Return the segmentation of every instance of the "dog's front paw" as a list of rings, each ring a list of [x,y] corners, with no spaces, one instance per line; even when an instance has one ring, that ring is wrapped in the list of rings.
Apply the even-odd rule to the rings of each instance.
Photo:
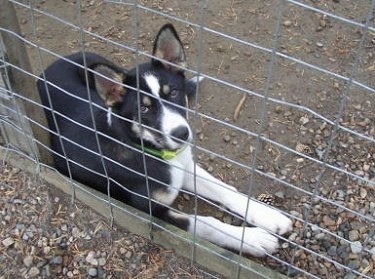
[[[259,228],[245,228],[244,238],[243,251],[248,254],[258,257],[262,257],[267,254],[271,254],[275,252],[279,247],[277,238],[269,233],[263,229]]]
[[[273,209],[263,204],[256,202],[252,202],[249,207],[249,212],[248,216],[247,221],[256,226],[269,230],[273,232],[281,235],[286,233],[292,230],[292,221],[287,217],[275,209]]]

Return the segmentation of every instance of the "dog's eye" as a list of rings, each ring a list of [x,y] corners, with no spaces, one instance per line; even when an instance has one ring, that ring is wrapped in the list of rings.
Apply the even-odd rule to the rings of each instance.
[[[140,107],[140,111],[143,113],[147,113],[149,111],[149,107],[145,106],[146,105],[141,105]]]
[[[170,93],[170,96],[173,98],[178,96],[179,91],[176,89],[172,89]]]

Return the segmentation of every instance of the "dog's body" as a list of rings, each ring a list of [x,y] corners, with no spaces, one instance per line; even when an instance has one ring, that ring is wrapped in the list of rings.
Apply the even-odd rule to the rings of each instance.
[[[167,24],[161,28],[156,38],[151,62],[140,65],[131,71],[127,72],[98,55],[91,53],[78,53],[57,61],[47,68],[38,82],[38,87],[52,134],[52,148],[56,153],[54,157],[57,169],[73,178],[132,206],[162,219],[219,245],[240,250],[242,235],[244,235],[243,251],[259,257],[274,252],[278,246],[277,238],[267,231],[282,234],[291,229],[291,221],[279,212],[264,205],[250,200],[234,188],[216,179],[194,163],[190,143],[192,139],[192,132],[186,120],[186,91],[192,91],[192,83],[186,80],[179,66],[183,66],[185,61],[185,53],[173,25]],[[182,188],[201,196],[220,203],[252,224],[263,228],[246,228],[229,225],[211,217],[197,216],[190,216],[174,212],[169,208]]]

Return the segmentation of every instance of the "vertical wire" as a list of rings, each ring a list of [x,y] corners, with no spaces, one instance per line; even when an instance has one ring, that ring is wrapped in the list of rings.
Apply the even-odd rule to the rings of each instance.
[[[203,37],[205,18],[206,13],[205,12],[205,8],[207,4],[206,0],[200,0],[199,17],[199,29],[197,42],[197,46],[198,50],[196,56],[197,65],[196,70],[197,81],[196,86],[195,99],[193,117],[193,127],[195,127],[193,132],[192,155],[193,159],[196,156],[193,155],[197,152],[196,129],[199,115],[198,114],[198,103],[200,84],[199,79],[202,69],[202,64],[203,42]],[[195,262],[196,254],[196,231],[198,202],[198,198],[196,192],[196,163],[194,159],[193,162],[194,166],[193,168],[194,190],[194,221],[193,242],[194,244],[191,253],[191,263]]]
[[[317,193],[319,188],[322,183],[324,173],[328,170],[327,163],[328,156],[332,148],[334,140],[336,137],[336,135],[340,129],[339,124],[346,102],[347,97],[353,84],[353,80],[358,71],[358,67],[360,60],[360,54],[364,44],[365,38],[369,28],[369,23],[372,17],[373,11],[375,7],[375,0],[372,0],[372,7],[369,12],[366,18],[366,22],[363,28],[363,34],[357,46],[355,59],[350,71],[349,78],[345,87],[341,93],[340,102],[338,105],[338,111],[335,118],[333,127],[332,132],[330,136],[326,150],[324,153],[321,161],[323,164],[320,172],[317,176],[318,178],[313,189],[311,199],[312,200],[317,197]],[[311,205],[304,211],[304,224],[299,235],[303,235],[306,230],[309,219],[309,214],[311,210]],[[294,248],[294,252],[290,262],[287,275],[289,276],[291,271],[290,268],[293,264],[295,257],[297,246]]]
[[[96,143],[97,143],[98,152],[100,156],[101,163],[103,168],[104,174],[107,179],[107,202],[109,206],[110,214],[110,225],[113,229],[114,222],[113,207],[111,201],[110,202],[111,196],[111,192],[110,185],[111,187],[110,178],[108,172],[107,167],[104,160],[103,154],[100,143],[99,137],[95,120],[96,119],[94,113],[93,108],[93,104],[91,96],[91,93],[88,80],[88,71],[86,57],[85,53],[84,34],[83,30],[82,7],[82,1],[80,0],[77,3],[78,12],[79,30],[79,38],[82,50],[85,77],[88,102],[90,110],[90,114],[94,131]]]
[[[49,88],[47,84],[47,80],[44,69],[46,67],[39,45],[37,48],[38,58],[42,71],[41,75],[45,88],[49,105],[50,112],[52,116],[53,121],[56,128],[56,131],[62,151],[61,155],[65,157],[68,173],[69,182],[70,184],[72,193],[71,202],[74,203],[76,196],[76,190],[74,185],[74,181],[72,175],[69,160],[65,148],[64,144],[57,121],[54,108],[53,107],[51,95],[49,91]],[[35,39],[37,35],[36,26],[37,26],[34,13],[34,9],[30,1],[30,5],[32,18],[33,35]],[[50,133],[50,129],[48,126],[48,130]],[[55,155],[58,156],[60,155]],[[51,134],[52,137],[52,133]]]
[[[133,33],[135,44],[135,55],[136,83],[138,114],[138,120],[141,132],[143,135],[144,128],[142,122],[141,112],[140,107],[141,103],[140,88],[139,65],[139,46],[138,42],[139,36],[139,30],[140,26],[139,25],[138,4],[137,0],[135,0],[134,5],[134,23],[133,21],[134,28]],[[152,239],[153,237],[152,233],[153,229],[153,225],[152,206],[151,194],[149,182],[149,178],[147,168],[146,153],[145,155],[143,137],[140,137],[141,143],[142,154],[142,158],[144,169],[144,176],[146,184],[148,202],[149,206],[149,215],[148,213],[149,221],[149,238]]]
[[[265,123],[265,118],[267,109],[267,105],[269,90],[271,82],[273,75],[273,70],[275,62],[276,57],[276,53],[278,45],[278,40],[280,32],[281,19],[282,17],[285,5],[285,0],[279,0],[277,19],[271,55],[271,59],[268,65],[267,78],[265,86],[264,94],[260,116],[260,124],[258,129],[257,138],[254,154],[252,158],[251,165],[252,171],[250,175],[248,191],[247,192],[248,196],[245,215],[243,220],[246,220],[250,203],[250,197],[254,183],[255,167],[257,159],[261,144],[261,140],[262,136],[261,133],[264,127]],[[242,239],[239,253],[242,257],[243,250],[244,238],[245,231],[245,227],[243,224]],[[241,267],[238,261],[237,273],[236,277],[240,279],[240,275]]]

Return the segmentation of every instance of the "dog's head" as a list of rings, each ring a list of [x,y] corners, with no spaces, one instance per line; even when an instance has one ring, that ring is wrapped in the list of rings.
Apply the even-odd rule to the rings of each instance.
[[[107,107],[113,109],[114,113],[132,121],[116,118],[112,124],[108,123],[114,129],[121,129],[126,121],[128,135],[136,144],[140,144],[142,138],[144,145],[161,150],[178,150],[192,139],[192,133],[186,119],[186,97],[189,90],[191,91],[191,83],[185,79],[184,71],[180,67],[185,66],[185,55],[183,47],[174,27],[170,24],[166,24],[159,31],[154,42],[153,57],[150,62],[141,65],[126,73],[121,72],[107,65],[97,65],[93,70],[97,72],[94,76],[96,90],[104,101]]]

